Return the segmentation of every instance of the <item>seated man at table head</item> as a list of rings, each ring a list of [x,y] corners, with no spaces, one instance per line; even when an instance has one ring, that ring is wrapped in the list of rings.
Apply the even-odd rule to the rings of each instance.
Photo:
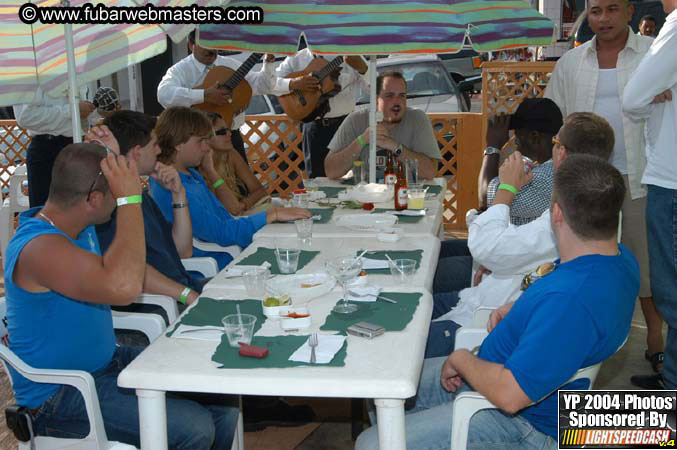
[[[392,152],[398,160],[403,162],[408,159],[416,159],[419,163],[418,174],[420,179],[430,179],[436,176],[439,161],[442,157],[429,119],[425,112],[407,107],[406,81],[401,73],[392,71],[381,74],[377,79],[377,111],[383,114],[383,120],[376,125],[377,147],[376,176],[377,182],[383,182],[387,151]],[[341,125],[328,146],[329,152],[325,160],[325,170],[328,177],[334,179],[342,177],[350,170],[355,159],[359,159],[367,165],[369,154],[369,108],[350,113]]]
[[[165,164],[170,164],[178,171],[186,192],[193,232],[193,236],[199,240],[225,246],[237,245],[243,248],[251,244],[254,233],[268,223],[291,221],[312,216],[307,209],[293,208],[271,208],[264,212],[257,213],[247,217],[234,218],[209,187],[216,191],[226,189],[224,181],[214,169],[212,150],[209,143],[213,135],[212,124],[203,112],[185,107],[171,107],[162,112],[158,119],[155,131],[161,151],[158,159]],[[150,179],[150,189],[152,195],[168,221],[173,221],[171,192],[155,180]],[[232,256],[224,252],[207,252],[194,247],[193,256],[213,256],[221,269],[232,260]],[[198,167],[206,176],[206,181],[198,171]]]
[[[143,192],[142,210],[144,221],[147,266],[144,281],[144,292],[169,296],[180,302],[190,304],[195,300],[207,280],[193,277],[187,272],[181,262],[181,258],[189,258],[192,254],[192,229],[187,204],[185,190],[176,169],[156,161],[160,151],[154,131],[156,118],[139,112],[124,110],[115,112],[103,121],[102,126],[90,130],[87,137],[100,141],[117,153],[136,161],[140,176],[151,176],[171,192],[172,202],[180,207],[172,209],[173,223],[168,222],[153,199],[147,192]],[[115,234],[115,217],[110,221],[96,227],[97,234],[102,250],[106,250],[112,241]],[[145,308],[150,305],[131,305]]]
[[[550,208],[537,219],[527,224],[519,226],[511,225],[509,219],[510,206],[514,196],[511,192],[500,189],[492,206],[469,224],[469,248],[474,259],[488,271],[475,286],[458,291],[436,292],[433,296],[433,321],[430,326],[425,357],[434,357],[446,354],[454,347],[455,331],[461,326],[467,326],[472,323],[474,312],[480,307],[495,308],[519,297],[522,279],[541,265],[555,259],[559,254],[550,223]],[[556,174],[559,165],[571,155],[588,154],[608,161],[614,146],[614,132],[607,121],[593,113],[582,112],[572,114],[567,117],[552,146],[553,165]],[[522,187],[531,176],[524,173],[520,152],[514,152],[500,168],[500,182]]]
[[[8,246],[5,261],[5,279],[10,347],[26,364],[41,368],[88,371],[94,378],[107,437],[112,440],[139,446],[139,422],[137,400],[134,392],[117,388],[117,375],[141,350],[115,346],[110,305],[127,305],[141,293],[145,268],[145,246],[140,198],[141,186],[135,161],[111,154],[96,143],[70,144],[61,151],[55,162],[49,196],[45,206],[31,209],[21,214],[19,228]],[[59,437],[85,437],[90,430],[87,415],[79,390],[67,385],[35,383],[11,371],[17,403],[30,409],[35,434]],[[208,449],[215,443],[225,449],[230,448],[239,409],[226,406],[209,406],[209,410],[195,402],[168,398],[167,407],[170,448],[193,449]],[[109,220],[116,203],[120,204],[116,216],[118,232],[107,251],[102,256],[93,226]]]
[[[505,305],[492,313],[488,333],[477,356],[466,350],[458,350],[445,357],[425,360],[414,409],[405,417],[407,449],[449,448],[453,402],[457,394],[466,390],[474,390],[485,396],[498,409],[484,409],[474,415],[469,424],[468,448],[503,448],[557,448],[557,389],[584,389],[589,380],[567,381],[580,369],[602,362],[615,353],[628,335],[639,285],[639,267],[633,255],[617,241],[617,223],[626,188],[621,174],[608,162],[592,155],[572,155],[564,161],[555,175],[551,212],[551,222],[561,253],[554,270],[531,285],[516,302]],[[356,449],[378,449],[378,433],[372,427],[358,438]]]

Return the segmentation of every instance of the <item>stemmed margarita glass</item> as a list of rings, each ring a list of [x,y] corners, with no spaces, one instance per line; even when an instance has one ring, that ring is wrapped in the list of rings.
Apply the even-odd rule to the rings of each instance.
[[[337,303],[333,309],[334,312],[343,314],[353,312],[358,309],[357,305],[353,304],[347,302],[347,285],[358,276],[362,269],[362,260],[353,256],[344,256],[331,259],[325,263],[326,268],[329,273],[336,278],[343,288],[343,295],[342,300]]]

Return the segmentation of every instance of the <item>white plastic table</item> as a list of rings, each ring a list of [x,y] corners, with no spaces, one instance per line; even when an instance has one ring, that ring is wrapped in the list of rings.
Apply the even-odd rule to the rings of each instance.
[[[432,308],[432,299],[430,293],[424,292],[413,318],[402,332],[388,332],[372,340],[348,336],[348,350],[344,367],[309,366],[279,369],[218,369],[211,357],[217,346],[216,342],[169,338],[163,335],[142,352],[118,377],[118,386],[136,390],[139,405],[141,444],[142,450],[167,450],[167,426],[165,392],[172,391],[252,395],[359,398],[374,398],[377,411],[379,440],[381,450],[406,450],[404,400],[416,394]],[[314,322],[309,332],[316,331],[340,295],[335,291],[329,295],[311,302],[309,307]],[[231,292],[223,295],[232,298],[239,295]],[[245,297],[240,291],[239,298]]]
[[[347,255],[354,255],[359,250],[423,250],[420,267],[407,287],[412,288],[422,288],[431,293],[441,244],[437,237],[431,235],[406,237],[395,243],[386,243],[380,242],[373,238],[361,237],[344,237],[340,238],[320,237],[313,237],[311,246],[299,246],[294,231],[294,237],[274,238],[273,237],[257,239],[227,266],[230,267],[255,252],[260,247],[266,247],[270,248],[283,247],[300,248],[306,250],[321,251],[308,264],[297,272],[301,274],[310,273],[325,272],[325,262],[332,257]],[[205,288],[232,289],[245,289],[241,278],[226,278],[223,270],[207,284]],[[398,289],[403,286],[394,286],[392,275],[375,275],[371,274],[367,277],[369,283],[392,289]]]

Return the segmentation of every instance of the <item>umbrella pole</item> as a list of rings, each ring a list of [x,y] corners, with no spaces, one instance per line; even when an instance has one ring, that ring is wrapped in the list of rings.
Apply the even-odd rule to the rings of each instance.
[[[376,183],[375,175],[376,177],[376,82],[377,78],[376,55],[371,55],[369,59],[369,69],[370,77],[369,81],[370,93],[369,116],[369,127],[370,131],[369,142],[369,183]]]
[[[79,101],[76,97],[77,92],[76,81],[76,70],[73,37],[72,24],[64,24],[66,45],[68,78],[68,99],[71,106],[71,115],[73,131],[73,142],[78,143],[82,141],[81,130],[81,125],[79,109]],[[62,1],[62,6],[68,6],[69,1]]]

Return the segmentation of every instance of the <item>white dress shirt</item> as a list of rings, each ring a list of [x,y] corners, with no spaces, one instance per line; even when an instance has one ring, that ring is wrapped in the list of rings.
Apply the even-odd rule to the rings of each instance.
[[[16,120],[19,127],[26,129],[31,136],[46,134],[57,136],[73,137],[73,128],[71,116],[71,106],[67,97],[54,98],[44,93],[41,88],[38,88],[33,101],[29,104],[14,105],[13,107]],[[80,99],[87,100],[89,91],[85,85],[79,89]],[[83,121],[82,125],[87,125],[87,121]]]
[[[368,88],[367,80],[369,80],[369,70],[363,75],[353,68],[348,63],[343,62],[340,67],[342,68],[338,81],[341,86],[341,91],[335,96],[329,99],[330,111],[324,116],[327,118],[332,118],[344,116],[353,112],[361,87],[365,90]],[[314,58],[310,50],[306,47],[295,54],[295,55],[287,57],[276,70],[276,74],[278,78],[275,90],[275,95],[283,95],[290,93],[289,84],[291,80],[283,78],[291,73],[304,70]]]
[[[539,265],[553,261],[559,257],[554,235],[551,228],[549,209],[538,218],[528,224],[517,226],[510,224],[510,209],[508,205],[501,204],[492,206],[469,223],[468,246],[475,261],[493,272],[484,276],[478,286],[464,289],[459,293],[459,302],[453,309],[436,320],[452,320],[462,326],[470,325],[475,310],[479,307],[498,307],[510,301],[516,300],[521,294],[520,286],[524,275],[533,272]]]
[[[658,36],[627,84],[623,98],[623,110],[630,119],[637,121],[647,118],[647,163],[642,182],[670,189],[677,189],[677,152],[676,148],[677,138],[677,10],[675,10],[667,18]],[[653,97],[671,88],[673,100],[659,104],[651,104]]]
[[[558,61],[545,91],[545,97],[552,99],[559,106],[564,117],[574,112],[593,112],[599,76],[599,67],[596,46],[596,36],[590,41],[565,53]],[[624,115],[623,120],[623,139],[625,143],[627,168],[631,195],[633,199],[645,196],[647,191],[640,183],[646,162],[645,152],[644,121],[632,121]],[[617,66],[618,97],[623,98],[624,91],[630,77],[653,42],[652,38],[636,35],[631,29],[624,48],[618,55]]]
[[[201,84],[204,80],[210,68],[198,61],[192,53],[168,69],[158,86],[157,94],[159,103],[165,108],[172,106],[190,106],[204,102],[204,89],[194,89],[194,87]],[[271,92],[275,84],[274,77],[274,66],[264,61],[262,70],[258,72],[250,72],[244,77],[250,85],[254,95],[267,94]],[[241,63],[233,58],[218,55],[214,65],[227,67],[236,70],[240,67]],[[232,129],[239,129],[244,123],[244,111],[233,118]]]

